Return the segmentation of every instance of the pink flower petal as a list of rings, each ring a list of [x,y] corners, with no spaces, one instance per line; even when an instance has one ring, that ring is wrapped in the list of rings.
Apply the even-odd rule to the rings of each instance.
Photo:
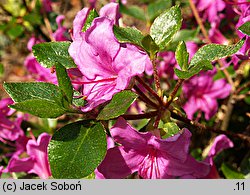
[[[138,170],[138,166],[142,161],[144,157],[144,153],[140,154],[139,153],[132,150],[127,150],[123,147],[117,147],[109,149],[108,150],[106,156],[102,162],[98,167],[97,170],[102,174],[104,178],[109,179],[119,179],[124,178],[129,175]]]
[[[114,21],[114,24],[118,25],[118,21],[120,17],[119,8],[119,4],[117,3],[109,3],[107,4],[100,9],[100,15],[101,17],[105,17],[109,18],[109,19]]]

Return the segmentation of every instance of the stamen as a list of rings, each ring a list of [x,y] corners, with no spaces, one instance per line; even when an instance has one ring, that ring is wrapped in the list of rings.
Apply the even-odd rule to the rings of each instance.
[[[98,80],[83,82],[85,81],[70,81],[74,84],[90,84],[104,82],[109,82],[113,81],[118,77],[115,77],[111,78],[107,78]]]
[[[36,139],[33,133],[31,128],[29,126],[27,129],[28,133],[29,132],[31,139],[35,140],[36,142]]]

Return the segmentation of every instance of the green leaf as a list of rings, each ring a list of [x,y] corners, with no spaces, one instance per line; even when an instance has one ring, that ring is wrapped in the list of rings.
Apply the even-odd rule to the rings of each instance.
[[[95,18],[99,16],[95,9],[92,9],[89,13],[88,15],[85,23],[82,30],[84,32],[91,26],[92,22]]]
[[[63,65],[57,63],[56,66],[56,72],[59,88],[64,96],[65,96],[67,100],[70,104],[72,103],[73,95],[73,87],[70,80],[69,76],[68,76],[66,68],[62,66]]]
[[[143,48],[149,53],[151,57],[155,57],[154,56],[159,50],[159,48],[154,41],[150,35],[148,35],[144,37],[142,41]]]
[[[18,25],[16,25],[12,27],[7,31],[7,35],[12,39],[15,39],[23,34],[24,30],[24,27],[20,25],[16,24]]]
[[[53,177],[59,179],[79,179],[87,176],[93,172],[103,159],[106,153],[107,144],[106,143],[106,135],[104,129],[100,123],[93,124],[93,122],[89,121],[80,121],[66,125],[58,130],[53,136],[50,142],[48,147],[48,151],[49,161]]]
[[[67,109],[64,105],[64,99],[62,94],[57,86],[50,83],[36,82],[32,82],[28,83],[4,83],[4,87],[6,91],[10,96],[16,103],[10,107],[18,110],[32,114],[39,117],[46,118],[54,118],[59,116],[65,113]]]
[[[198,41],[199,39],[198,40],[197,35],[200,29],[198,28],[194,30],[187,29],[183,29],[178,31],[173,38],[173,42],[186,41]]]
[[[158,1],[150,3],[148,6],[147,10],[148,16],[150,21],[152,21],[159,15],[168,8],[171,7],[172,3],[172,0],[158,0]]]
[[[178,45],[175,53],[175,57],[179,66],[180,66],[182,70],[186,71],[188,69],[188,65],[189,53],[187,51],[186,45],[184,41],[181,41]]]
[[[31,24],[34,25],[38,25],[42,24],[42,16],[40,14],[36,13],[29,13],[27,14],[22,18],[27,21]]]
[[[68,49],[71,43],[69,42],[45,42],[47,43],[42,43],[34,45],[32,48],[33,53],[39,63],[43,66],[47,68],[54,66],[56,63],[60,63],[61,64],[66,68],[76,68],[76,66],[74,62],[68,52]]]
[[[73,101],[72,101],[74,105],[78,107],[86,105],[85,104],[85,100],[83,98],[81,93],[77,91],[74,91],[74,96]]]
[[[223,163],[221,167],[221,169],[224,175],[227,179],[244,179],[244,175],[241,173],[235,170],[234,170],[227,165],[228,164]]]
[[[120,12],[127,15],[131,16],[140,20],[146,21],[145,13],[144,13],[143,9],[137,6],[131,6],[127,7],[121,4],[120,5]]]
[[[115,36],[120,43],[131,43],[139,46],[143,49],[142,40],[144,37],[140,31],[138,29],[129,27],[125,28],[119,27],[115,25],[113,27],[113,31],[115,35]]]
[[[110,103],[103,108],[97,117],[97,120],[107,120],[118,117],[119,116],[125,113],[129,107],[135,100],[137,98],[137,94],[136,94],[133,92],[128,90],[124,90],[114,95]]]
[[[4,74],[4,66],[1,62],[0,64],[0,76],[1,78]]]
[[[172,122],[167,122],[169,123],[165,123],[163,126],[163,131],[167,134],[163,136],[165,137],[163,138],[165,138],[169,137],[174,136],[174,135],[179,133],[180,129],[176,123]]]
[[[250,36],[250,21],[248,21],[246,22],[237,29],[239,30],[243,33],[249,36]]]
[[[160,46],[161,49],[164,49],[168,43],[172,40],[173,37],[180,28],[182,23],[182,19],[181,12],[180,8],[178,6],[174,6],[163,13],[155,19],[150,29],[150,34],[156,43],[156,44]]]
[[[62,95],[59,89],[56,85],[50,83],[40,82],[28,82],[24,83],[18,82],[17,83],[13,82],[11,83],[4,83],[3,85],[6,91],[15,102],[19,102],[31,99],[42,99],[52,101],[56,101],[61,99]]]
[[[24,101],[9,106],[12,108],[23,112],[26,112],[39,117],[42,118],[55,118],[64,114],[66,111],[63,107],[54,102],[43,99],[32,99]]]
[[[191,60],[190,65],[190,67],[193,66],[201,61],[206,60],[211,61],[220,59],[231,55],[235,53],[241,48],[244,43],[245,39],[244,41],[243,39],[234,45],[226,45],[212,44],[208,44],[200,48],[195,54]]]
[[[213,67],[210,61],[204,60],[202,61],[201,61],[197,64],[195,66],[189,67],[190,68],[186,71],[183,71],[175,68],[174,71],[178,78],[183,79],[187,79],[195,75],[196,74],[197,74],[202,70],[212,70],[213,68]]]

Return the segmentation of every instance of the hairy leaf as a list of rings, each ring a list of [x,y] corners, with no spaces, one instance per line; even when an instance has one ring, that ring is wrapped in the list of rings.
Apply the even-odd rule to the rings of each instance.
[[[87,176],[93,172],[103,159],[106,153],[107,144],[106,141],[106,135],[104,129],[100,123],[94,123],[90,121],[79,121],[67,125],[58,130],[53,136],[49,144],[48,149],[48,153],[50,165],[53,177],[59,179],[79,179]]]
[[[40,43],[33,46],[32,49],[34,55],[39,63],[43,66],[47,68],[54,66],[56,63],[60,63],[61,64],[66,68],[76,68],[76,66],[74,62],[68,52],[68,49],[70,45],[70,42],[65,42],[52,42]]]
[[[110,103],[104,107],[104,108],[99,114],[97,118],[97,120],[108,120],[119,116],[125,113],[129,107],[135,100],[137,98],[137,94],[136,94],[133,92],[128,90],[124,90],[114,95]]]
[[[173,37],[180,28],[182,23],[182,19],[181,12],[180,8],[178,6],[174,6],[163,13],[155,19],[150,29],[150,34],[156,43],[156,44],[160,46],[161,49],[164,49],[167,45],[172,39]]]

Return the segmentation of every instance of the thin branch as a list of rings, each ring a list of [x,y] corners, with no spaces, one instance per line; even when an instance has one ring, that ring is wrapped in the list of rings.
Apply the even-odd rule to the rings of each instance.
[[[207,32],[200,17],[198,12],[196,8],[194,2],[193,4],[193,0],[189,0],[189,3],[195,18],[202,32],[202,33],[207,41],[207,43],[211,43],[211,40],[210,40]]]
[[[244,135],[245,134],[234,133],[229,131],[225,131],[223,130],[210,127],[207,126],[203,124],[199,123],[195,121],[189,120],[189,119],[179,115],[180,114],[174,113],[176,112],[171,111],[171,116],[174,118],[187,124],[197,128],[198,129],[202,130],[206,130],[219,134],[224,134],[228,136],[238,138],[247,141],[250,145],[250,136]]]
[[[149,93],[155,97],[162,106],[163,103],[161,99],[155,91],[142,80],[139,76],[135,76],[135,78],[148,92],[149,90]]]
[[[165,106],[165,108],[168,108],[170,104],[171,104],[174,99],[174,98],[176,95],[178,91],[178,90],[181,86],[184,80],[185,79],[178,79],[177,83],[174,88],[170,95],[169,95],[168,99],[169,99]]]
[[[155,103],[142,92],[138,86],[134,85],[133,87],[137,93],[140,97],[142,101],[143,101],[147,104],[153,106],[155,108],[156,108],[159,106]]]
[[[161,89],[159,76],[156,62],[156,57],[154,57],[153,61],[152,59],[153,69],[153,73],[155,85],[156,90],[159,97],[162,97],[162,91]]]
[[[250,87],[250,81],[249,81],[245,83],[235,91],[235,95],[237,95],[243,90],[249,87]]]
[[[151,111],[153,112],[149,112],[144,114],[138,114],[128,115],[130,114],[124,115],[122,115],[120,116],[127,120],[135,120],[149,118],[155,117],[158,113],[158,111]]]

